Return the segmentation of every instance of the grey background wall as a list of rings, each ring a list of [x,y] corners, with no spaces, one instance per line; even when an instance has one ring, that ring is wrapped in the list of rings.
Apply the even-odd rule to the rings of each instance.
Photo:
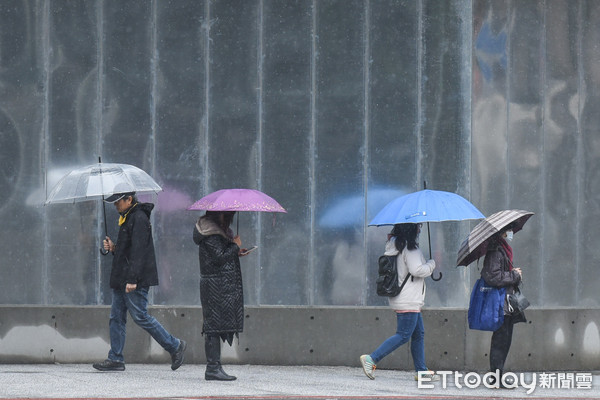
[[[525,270],[525,292],[543,318],[568,312],[586,315],[582,325],[558,317],[542,343],[552,346],[575,325],[584,331],[589,354],[599,354],[597,277],[598,251],[599,179],[598,87],[600,80],[599,30],[600,4],[594,1],[276,0],[236,1],[97,0],[81,1],[7,0],[0,3],[0,195],[1,302],[5,313],[26,312],[28,326],[45,326],[34,310],[78,309],[77,319],[110,303],[108,276],[111,260],[97,252],[104,231],[99,203],[42,206],[48,191],[69,169],[98,161],[130,163],[147,170],[165,190],[146,199],[158,205],[152,217],[162,284],[153,290],[152,304],[172,310],[199,305],[197,250],[190,237],[197,214],[184,209],[196,199],[219,188],[246,187],[262,190],[277,199],[289,212],[283,215],[240,214],[240,232],[245,244],[258,244],[260,249],[243,260],[246,304],[258,312],[274,307],[355,311],[351,315],[370,315],[386,302],[374,294],[375,260],[382,250],[387,229],[366,227],[380,206],[395,196],[421,189],[425,179],[429,188],[456,192],[470,199],[486,215],[505,208],[523,208],[536,213],[514,242],[515,262]],[[475,223],[452,222],[431,225],[432,253],[445,277],[440,283],[429,282],[427,305],[432,313],[465,313],[472,285],[478,274],[477,266],[455,268],[457,248]],[[13,318],[0,318],[2,336],[19,326]],[[116,212],[108,207],[109,234],[116,235]],[[428,342],[438,342],[444,330],[428,327]],[[322,329],[335,338],[335,318],[327,318]],[[88,336],[106,328],[90,321]],[[289,313],[285,324],[295,324],[296,313]],[[526,336],[523,349],[531,345],[532,337]],[[0,361],[13,357],[0,352]]]

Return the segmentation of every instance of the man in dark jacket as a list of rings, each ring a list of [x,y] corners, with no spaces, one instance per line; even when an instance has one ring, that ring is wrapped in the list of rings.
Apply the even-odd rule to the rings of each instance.
[[[112,302],[109,326],[111,348],[105,361],[93,364],[94,369],[105,371],[125,371],[123,352],[126,334],[126,320],[128,311],[135,323],[145,330],[167,351],[171,354],[171,369],[175,370],[183,364],[186,342],[171,335],[155,318],[148,314],[147,308],[149,287],[158,285],[158,275],[150,221],[150,215],[154,205],[150,203],[139,203],[134,192],[113,194],[104,201],[113,203],[120,215],[118,239],[115,245],[107,235],[103,247],[114,254],[110,279],[110,286],[112,290]]]

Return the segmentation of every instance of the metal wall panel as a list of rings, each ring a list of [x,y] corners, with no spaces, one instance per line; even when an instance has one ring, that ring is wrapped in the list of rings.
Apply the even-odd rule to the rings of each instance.
[[[48,272],[45,249],[46,225],[43,206],[34,199],[46,197],[37,190],[43,187],[44,179],[41,171],[43,167],[46,133],[44,127],[46,112],[46,69],[47,49],[42,42],[43,34],[41,27],[48,27],[47,10],[42,2],[7,1],[1,5],[0,24],[2,28],[0,58],[0,77],[2,89],[0,93],[0,159],[2,163],[0,178],[0,210],[3,223],[0,232],[0,251],[2,255],[2,280],[0,294],[0,302],[16,304],[45,302],[47,295],[45,283]]]
[[[600,250],[595,246],[599,155],[597,114],[599,6],[593,1],[403,1],[333,0],[188,2],[92,0],[84,2],[5,1],[0,4],[0,140],[1,161],[0,194],[2,273],[0,304],[110,304],[108,281],[111,259],[97,253],[105,229],[99,202],[42,206],[48,191],[68,169],[98,161],[132,163],[152,174],[165,189],[160,195],[143,197],[157,205],[152,218],[162,281],[152,300],[159,304],[198,304],[198,250],[191,240],[192,226],[201,213],[185,212],[186,205],[211,191],[227,187],[253,187],[267,192],[288,208],[288,215],[239,214],[239,232],[245,245],[259,244],[259,250],[242,260],[248,305],[383,305],[386,301],[374,295],[375,263],[390,229],[366,227],[385,197],[418,190],[426,179],[429,188],[454,191],[470,199],[486,215],[505,208],[527,208],[537,213],[514,240],[515,264],[525,268],[525,291],[537,307],[597,307],[595,269]],[[433,255],[446,277],[438,284],[429,284],[428,304],[438,307],[465,307],[478,267],[453,269],[456,250],[474,221],[431,225]],[[107,204],[108,233],[115,237],[117,212]],[[420,247],[429,255],[425,229]],[[346,213],[328,220],[339,205]]]
[[[364,193],[364,107],[364,58],[365,34],[364,3],[360,1],[341,1],[317,2],[317,18],[316,101],[315,117],[316,121],[315,158],[314,205],[317,215],[342,194]],[[364,210],[351,211],[358,217],[358,224],[350,229],[316,227],[315,231],[310,233],[314,236],[314,268],[312,272],[314,304],[336,304],[340,305],[361,304],[364,279],[365,252],[364,243]]]
[[[600,3],[590,1],[583,3],[580,11],[581,47],[581,74],[579,78],[583,88],[579,103],[581,138],[581,156],[577,161],[580,166],[580,195],[578,201],[580,216],[576,224],[578,233],[578,247],[577,266],[578,276],[576,280],[577,294],[576,304],[580,307],[598,307],[600,302],[597,289],[597,267],[600,262],[600,248],[597,244],[597,240],[600,236],[600,228],[597,217],[600,213],[600,199],[598,195],[600,191],[600,135],[598,131],[600,126],[600,113],[596,110],[600,109],[600,70],[598,60],[600,60],[600,30],[596,29],[600,18]]]
[[[421,46],[422,48],[419,84],[422,92],[419,106],[420,124],[419,162],[421,180],[415,189],[423,189],[426,180],[428,189],[442,190],[457,193],[469,198],[468,188],[469,178],[470,156],[468,143],[471,137],[470,122],[463,117],[469,110],[469,102],[461,95],[470,90],[469,80],[470,72],[464,69],[465,60],[462,48],[464,29],[470,29],[469,23],[462,16],[471,11],[466,3],[457,1],[440,2],[434,1],[423,1],[422,10]],[[429,237],[425,228],[421,234],[420,246],[426,258],[434,258],[437,264],[436,277],[441,270],[443,277],[442,281],[428,283],[427,304],[436,307],[442,306],[453,307],[464,306],[468,298],[463,290],[455,290],[465,281],[466,271],[462,268],[456,269],[456,250],[468,233],[469,221],[429,223]],[[429,242],[431,236],[431,249]]]
[[[546,161],[546,169],[543,195],[546,199],[543,217],[543,231],[531,234],[542,234],[544,246],[542,260],[545,267],[541,280],[541,303],[547,305],[573,305],[576,297],[574,271],[576,276],[578,241],[577,224],[573,222],[578,220],[577,201],[579,194],[579,163],[565,162],[563,160],[576,160],[581,156],[579,143],[581,136],[578,127],[578,93],[581,85],[578,78],[579,60],[577,56],[579,15],[579,3],[572,3],[565,1],[548,3],[546,13],[546,27],[551,27],[545,32],[546,60],[553,60],[545,66],[544,150]]]
[[[418,2],[379,1],[370,3],[369,40],[369,66],[368,89],[369,96],[368,119],[368,183],[366,197],[361,193],[355,193],[354,197],[366,200],[367,214],[366,225],[372,220],[385,203],[414,190],[417,180],[419,86],[418,71],[420,53],[418,48],[419,25]],[[388,227],[367,227],[367,262],[365,267],[367,279],[363,289],[365,293],[365,304],[374,305],[387,304],[387,300],[378,296],[373,288],[377,277],[377,259],[383,253],[387,233],[392,229]]]
[[[283,2],[266,0],[263,4],[262,55],[261,74],[262,106],[260,131],[262,161],[260,189],[274,198],[287,210],[286,214],[263,213],[260,219],[261,236],[258,251],[242,260],[257,260],[260,267],[260,283],[256,287],[258,304],[291,305],[307,304],[310,294],[310,236],[306,233],[311,231],[311,185],[311,139],[314,135],[312,114],[312,71],[315,61],[313,50],[314,39],[313,24],[314,10],[310,1]]]
[[[97,144],[99,140],[98,97],[98,9],[95,2],[78,2],[69,7],[61,7],[60,2],[49,2],[48,25],[48,35],[41,40],[48,52],[48,98],[47,137],[45,147],[46,188],[40,190],[41,196],[34,201],[41,205],[45,200],[45,195],[70,168],[97,162],[98,151]],[[47,298],[43,302],[50,304],[94,304],[97,300],[97,290],[101,274],[98,266],[100,261],[97,216],[100,202],[85,202],[74,204],[46,205],[42,209],[45,213],[47,242],[45,260],[47,271],[44,284]]]
[[[209,58],[210,62],[209,97],[209,115],[208,166],[209,170],[208,185],[209,192],[220,189],[242,187],[256,188],[259,180],[260,163],[263,156],[261,152],[258,134],[258,100],[259,96],[258,53],[259,8],[256,2],[211,2],[209,8],[211,25]],[[245,299],[248,304],[256,304],[257,300],[259,268],[255,255],[243,260],[243,276],[245,288]],[[242,213],[237,216],[239,223],[239,234],[242,239],[242,245],[252,245],[257,242],[257,213]]]
[[[508,191],[509,187],[507,169],[508,161],[507,154],[509,145],[507,131],[507,74],[508,2],[500,0],[474,2],[473,19],[473,53],[472,126],[472,162],[471,166],[472,180],[472,200],[484,215],[489,215],[497,211],[508,208]]]
[[[524,290],[530,299],[539,304],[540,296],[539,286],[532,284],[541,279],[543,272],[541,260],[543,241],[539,233],[544,200],[542,193],[544,185],[542,172],[546,164],[543,151],[543,136],[542,121],[544,82],[543,63],[539,55],[542,51],[544,44],[543,36],[544,20],[543,8],[536,2],[520,4],[514,2],[509,10],[510,20],[510,32],[508,36],[509,50],[507,54],[508,78],[508,95],[510,99],[508,106],[508,126],[509,132],[508,167],[510,208],[530,210],[536,213],[535,217],[529,221],[525,230],[517,235],[513,243],[515,254],[514,264],[523,269]],[[527,41],[520,40],[523,37],[529,37]]]
[[[185,209],[205,194],[205,178],[208,168],[205,161],[208,151],[205,141],[207,134],[206,93],[209,20],[205,2],[166,2],[158,1],[156,5],[154,18],[156,22],[155,43],[155,69],[153,96],[155,100],[154,126],[156,146],[155,177],[164,190],[158,194],[154,222],[154,233],[158,239],[156,249],[160,284],[155,290],[154,303],[159,304],[200,304],[198,249],[192,239],[194,224],[201,213]]]

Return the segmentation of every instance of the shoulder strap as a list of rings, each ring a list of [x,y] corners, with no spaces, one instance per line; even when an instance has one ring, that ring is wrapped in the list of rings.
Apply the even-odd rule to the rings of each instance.
[[[404,280],[399,289],[399,294],[405,285],[410,276],[412,275],[409,273],[408,272]]]
[[[407,273],[405,278],[399,289],[399,294],[403,288],[411,275],[408,271],[408,267],[407,269]],[[406,265],[406,261],[404,251],[405,250],[407,249],[405,248],[402,253],[403,258],[404,262],[405,266]]]

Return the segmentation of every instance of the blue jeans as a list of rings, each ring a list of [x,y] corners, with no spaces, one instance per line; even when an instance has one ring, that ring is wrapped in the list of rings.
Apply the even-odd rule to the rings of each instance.
[[[112,302],[109,326],[111,348],[108,355],[109,360],[124,362],[123,352],[126,336],[126,330],[127,310],[135,323],[145,330],[168,352],[172,354],[179,348],[180,340],[172,336],[155,318],[148,314],[147,308],[148,288],[146,287],[127,293],[123,290],[112,289]]]
[[[424,371],[428,370],[425,363],[424,338],[425,332],[421,313],[410,312],[408,313],[397,313],[397,329],[396,334],[390,337],[386,340],[370,355],[373,361],[377,363],[400,346],[411,340],[411,352],[416,371]]]

